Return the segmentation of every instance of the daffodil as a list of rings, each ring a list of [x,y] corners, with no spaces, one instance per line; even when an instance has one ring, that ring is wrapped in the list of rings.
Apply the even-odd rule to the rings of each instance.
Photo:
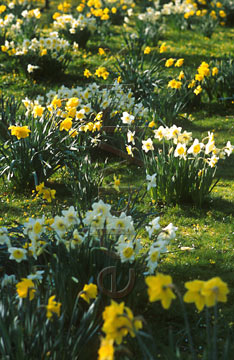
[[[227,284],[224,282],[218,277],[215,277],[205,282],[204,285],[201,290],[201,294],[205,297],[205,302],[206,306],[210,307],[214,306],[217,302],[227,302],[227,295],[229,291]]]
[[[154,150],[153,142],[152,142],[151,138],[148,138],[148,139],[144,141],[143,139],[142,142],[142,148],[146,153],[151,150]]]
[[[144,50],[144,54],[150,54],[151,50],[151,49],[148,45]]]
[[[12,135],[16,136],[18,140],[22,138],[25,138],[29,136],[29,133],[32,131],[27,127],[29,126],[13,126],[13,125],[9,127],[9,130],[11,130],[11,135]]]
[[[171,67],[174,63],[175,59],[173,58],[168,58],[170,59],[166,60],[165,67]]]
[[[171,276],[159,273],[155,276],[150,276],[146,277],[145,281],[148,287],[148,291],[149,299],[150,302],[159,301],[157,300],[161,301],[161,303],[164,309],[168,309],[171,305],[171,301],[176,298],[176,297],[172,290],[173,290],[173,285]]]
[[[47,311],[46,315],[48,319],[51,319],[53,315],[54,314],[55,314],[59,317],[60,316],[61,304],[60,302],[57,302],[53,299],[55,299],[55,295],[54,295],[49,298],[48,303],[46,307]]]
[[[205,305],[205,298],[202,294],[202,290],[205,283],[205,281],[198,280],[194,280],[194,281],[187,282],[186,281],[185,286],[188,290],[185,294],[183,300],[184,298],[184,302],[189,303],[195,303],[196,307],[199,310],[197,311],[202,311]]]
[[[22,281],[17,283],[16,286],[17,292],[19,297],[21,298],[25,298],[29,297],[30,302],[35,296],[35,292],[36,292],[33,281],[31,279],[23,278],[22,277]]]
[[[181,67],[183,65],[184,61],[184,60],[185,59],[181,58],[179,59],[178,59],[174,65],[176,67]]]
[[[107,340],[106,338],[102,338],[101,341],[101,343],[98,352],[98,360],[114,360],[114,352],[113,339],[109,339]]]
[[[95,299],[97,296],[97,285],[90,283],[92,284],[86,284],[80,294],[81,299],[82,298],[89,304],[91,299]]]
[[[9,259],[15,260],[15,261],[19,263],[23,260],[26,260],[27,259],[26,254],[27,254],[27,250],[21,248],[13,247],[9,247],[8,250],[9,253],[11,254]]]

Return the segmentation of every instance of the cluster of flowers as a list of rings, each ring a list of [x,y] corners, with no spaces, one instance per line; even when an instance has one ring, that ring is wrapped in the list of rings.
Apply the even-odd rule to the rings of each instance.
[[[172,1],[162,5],[160,3],[158,0],[154,2],[154,8],[147,8],[146,13],[140,14],[140,18],[150,22],[161,19],[163,16],[180,15],[187,21],[192,18],[196,21],[197,19],[202,18],[206,16],[214,21],[220,21],[221,26],[225,24],[226,13],[225,13],[223,4],[219,1],[213,1],[210,3],[205,0],[193,1],[195,0],[178,0]]]
[[[208,307],[213,307],[218,302],[226,302],[229,291],[227,284],[218,277],[215,277],[207,281],[197,280],[190,281],[185,283],[187,291],[184,296],[184,302],[189,303],[195,303],[196,307],[198,311],[202,311],[206,305]],[[164,309],[168,309],[171,305],[171,301],[176,298],[176,296],[173,291],[174,290],[178,291],[173,283],[170,275],[166,275],[159,273],[154,276],[150,276],[146,277],[145,281],[148,287],[149,302],[160,301]]]
[[[176,0],[175,2],[171,2],[164,4],[161,11],[162,15],[168,16],[171,15],[179,14],[183,14],[194,9],[194,8],[193,4],[192,4],[186,0]]]
[[[86,13],[86,16],[89,17],[92,15],[101,20],[109,20],[113,15],[118,14],[119,16],[123,16],[130,10],[135,7],[135,4],[133,0],[107,0],[104,2],[100,0],[84,0],[83,2],[76,7],[77,11],[80,12]]]
[[[162,140],[171,141],[172,148],[168,151],[176,157],[186,160],[192,160],[198,156],[204,160],[210,167],[215,167],[219,159],[223,159],[227,156],[230,156],[234,149],[229,140],[224,148],[220,149],[216,147],[213,133],[208,132],[208,136],[201,142],[197,139],[193,139],[191,132],[182,131],[182,128],[175,125],[169,128],[161,126],[158,129],[154,130],[154,138],[160,141]],[[142,148],[146,153],[151,150],[154,150],[153,140],[150,138],[142,142]],[[203,143],[206,139],[207,143]]]
[[[21,298],[29,298],[30,301],[34,299],[36,291],[35,285],[32,279],[29,274],[29,277],[25,278],[22,278],[21,281],[16,284],[17,293],[20,299]],[[55,295],[52,295],[48,300],[48,304],[45,306],[46,310],[46,315],[48,319],[52,319],[53,315],[54,314],[56,314],[59,318],[60,314],[61,308],[62,303],[55,301]]]
[[[8,53],[8,55],[15,56],[28,59],[32,56],[37,63],[40,64],[40,57],[46,56],[56,60],[57,62],[62,63],[66,59],[68,51],[70,46],[68,41],[64,39],[60,38],[57,32],[51,32],[48,37],[33,38],[32,40],[24,39],[22,43],[17,45],[12,41],[5,41],[5,44],[1,46],[1,50]],[[30,72],[39,67],[38,65],[33,65],[27,70]]]
[[[141,25],[140,26],[140,36],[144,35],[146,39],[152,39],[155,45],[155,42],[165,30],[165,25],[163,19],[163,17],[158,7],[157,9],[156,9],[152,7],[147,7],[145,12],[138,15],[138,20]],[[129,20],[130,19],[126,18],[125,20],[128,24]]]
[[[28,298],[31,302],[35,297],[36,291],[37,291],[35,282],[41,282],[43,279],[44,270],[38,271],[34,273],[30,274],[25,278],[23,278],[18,282],[15,275],[9,275],[5,274],[0,284],[0,287],[3,288],[9,285],[16,285],[16,290],[18,298],[24,299]],[[52,320],[54,314],[59,317],[61,312],[61,302],[55,301],[55,295],[51,295],[48,300],[48,304],[44,306],[46,310],[46,317],[51,320]],[[78,297],[82,298],[89,304],[91,299],[96,299],[98,291],[97,290],[97,285],[91,283],[85,285],[78,295]]]
[[[52,201],[52,199],[55,199],[56,190],[49,188],[45,186],[44,182],[40,183],[42,184],[36,186],[37,196],[42,195],[43,199],[47,200],[50,204]]]
[[[149,8],[146,8],[146,12],[142,13],[141,12],[138,16],[138,19],[142,21],[151,23],[152,24],[156,24],[157,22],[161,17],[161,13],[160,11],[155,9],[151,7],[147,7]]]
[[[85,28],[92,32],[96,31],[96,21],[94,17],[86,17],[82,14],[80,14],[76,19],[73,15],[67,14],[65,14],[55,13],[53,17],[55,20],[53,24],[53,28],[57,31],[64,30],[66,30],[70,32],[70,34],[74,34],[78,31],[86,29]]]
[[[104,88],[95,83],[95,82],[88,85],[84,88],[79,86],[70,89],[64,86],[56,91],[50,90],[46,95],[46,99],[39,97],[36,99],[40,102],[44,101],[48,106],[56,95],[58,99],[64,99],[68,98],[77,97],[80,99],[79,106],[85,110],[83,114],[98,113],[105,110],[110,110],[110,118],[115,117],[124,112],[125,109],[135,117],[144,117],[148,113],[148,109],[144,107],[141,102],[137,103],[130,88],[126,93],[124,86],[115,81],[113,85],[107,88]]]
[[[208,16],[214,20],[220,20],[220,24],[224,26],[224,21],[226,17],[226,13],[223,9],[223,4],[219,1],[213,1],[209,3],[205,0],[201,0],[197,2],[199,3],[192,1],[194,0],[187,0],[185,1],[193,7],[194,8],[188,9],[186,10],[184,14],[184,19],[188,19],[195,16],[196,17],[201,17]],[[203,8],[199,9],[199,6],[206,6],[206,8]]]
[[[110,305],[105,308],[102,314],[103,319],[104,323],[101,330],[105,333],[105,337],[101,339],[101,343],[98,352],[98,360],[102,360],[107,359],[114,360],[114,344],[120,345],[123,341],[123,338],[129,334],[133,337],[135,337],[138,330],[139,330],[143,327],[142,320],[138,317],[134,317],[132,311],[129,307],[125,306],[125,302],[118,303],[112,300]]]
[[[37,26],[37,20],[39,20],[41,16],[41,13],[39,8],[37,8],[29,10],[23,10],[19,16],[12,13],[12,12],[5,14],[4,12],[10,9],[3,5],[0,8],[0,14],[3,13],[4,17],[0,17],[0,33],[4,34],[5,38],[16,39],[24,35],[25,31],[27,35],[27,30],[31,29],[32,34],[34,34]]]
[[[131,309],[125,306],[124,302],[119,303],[119,304],[112,300],[110,305],[105,308],[102,315],[104,322],[102,329],[106,336],[102,338],[98,354],[99,355],[98,360],[106,360],[104,359],[114,360],[114,344],[119,345],[123,342],[123,338],[129,334],[134,338],[143,325],[141,317],[134,317]],[[190,281],[185,283],[185,286],[187,290],[183,298],[185,303],[194,303],[199,312],[203,310],[205,306],[208,307],[213,307],[219,302],[227,302],[227,295],[229,291],[227,284],[218,277],[214,277],[207,281],[197,280]],[[147,290],[150,302],[160,301],[163,308],[167,309],[170,307],[172,300],[176,298],[174,291],[180,296],[181,296],[177,288],[173,283],[170,275],[165,275],[161,273],[157,273],[156,275],[146,277],[145,281],[147,286]]]
[[[197,96],[200,92],[201,94],[202,89],[201,85],[196,85],[199,83],[200,83],[204,82],[206,78],[210,77],[211,74],[213,78],[214,77],[219,74],[218,73],[219,71],[217,67],[213,67],[212,69],[209,68],[209,64],[205,62],[202,62],[198,68],[194,78],[188,85],[188,88],[192,88],[196,86],[195,90],[194,88],[194,92]]]
[[[44,5],[43,0],[33,0],[29,2],[28,0],[14,0],[10,1],[7,1],[9,9],[16,9],[20,8],[21,9],[30,8],[32,6],[41,6],[43,3]]]
[[[199,95],[202,91],[202,88],[200,84],[212,75],[212,77],[213,77],[217,76],[219,71],[217,67],[212,67],[210,70],[209,65],[209,64],[203,61],[200,65],[197,70],[197,74],[195,74],[194,79],[190,80],[187,86],[189,90],[190,89],[195,88],[193,91],[195,95]],[[180,89],[181,88],[183,84],[181,80],[185,79],[185,75],[184,71],[180,71],[179,75],[178,75],[177,79],[173,78],[175,79],[170,80],[168,84],[168,88],[176,89]],[[168,58],[165,63],[165,67],[170,67],[174,65],[175,67],[179,67],[183,65],[184,59],[179,59],[177,60],[173,58]]]
[[[56,129],[58,126],[60,131],[64,131],[68,132],[71,137],[77,136],[79,132],[85,132],[89,131],[94,132],[100,130],[102,125],[102,113],[100,112],[95,116],[93,116],[92,122],[90,116],[95,114],[91,113],[91,104],[83,104],[81,99],[76,97],[72,97],[68,99],[61,99],[56,95],[49,104],[45,107],[41,106],[38,100],[32,101],[26,98],[23,102],[27,110],[26,112],[26,116],[32,114],[34,118],[41,117],[47,113],[53,116],[56,121],[54,124]]]
[[[36,259],[44,250],[49,240],[45,238],[44,234],[48,231],[54,231],[57,243],[63,242],[66,246],[68,250],[87,242],[90,236],[98,240],[102,246],[106,245],[101,242],[104,233],[109,240],[108,247],[112,244],[116,251],[115,254],[123,263],[127,262],[132,263],[136,258],[142,248],[141,242],[138,238],[134,226],[132,216],[127,216],[125,212],[122,212],[119,217],[113,216],[110,212],[111,206],[101,200],[92,205],[92,210],[87,212],[81,222],[78,214],[72,205],[68,210],[62,210],[62,216],[56,216],[52,219],[38,218],[30,218],[24,224],[24,234],[28,240],[23,247],[12,246],[7,228],[4,227],[0,228],[0,244],[7,246],[11,261],[12,259],[19,263],[29,257]],[[166,252],[169,241],[175,238],[177,228],[171,224],[166,227],[161,229],[159,222],[160,218],[158,217],[150,222],[146,229],[150,237],[154,236],[156,239],[146,254],[142,254],[146,259],[147,273],[153,273],[158,264],[160,254]],[[44,194],[48,189],[41,184],[37,188],[38,191]]]
[[[99,78],[102,77],[105,81],[108,78],[109,74],[109,73],[105,67],[101,66],[102,67],[98,67],[95,72],[95,75],[99,77]],[[94,76],[93,75],[90,70],[86,69],[84,71],[84,76],[87,78],[92,77],[90,76]]]

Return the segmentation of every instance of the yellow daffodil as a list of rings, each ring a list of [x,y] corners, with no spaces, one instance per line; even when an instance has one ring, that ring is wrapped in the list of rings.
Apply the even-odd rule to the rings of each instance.
[[[205,305],[205,298],[202,294],[201,292],[203,288],[205,281],[197,280],[193,280],[195,281],[186,282],[185,285],[185,287],[189,290],[185,293],[184,298],[184,302],[188,303],[192,303],[194,302],[198,311],[202,311]]]
[[[159,52],[162,53],[167,51],[167,47],[165,42],[163,43],[162,43],[160,47]]]
[[[227,302],[227,295],[229,291],[227,284],[224,282],[218,277],[215,277],[211,279],[207,281],[206,281],[201,291],[201,293],[205,298],[205,302],[206,306],[210,307],[214,306],[217,302]]]
[[[177,67],[181,67],[183,65],[184,61],[184,60],[185,59],[181,58],[177,60],[174,66]]]
[[[165,63],[165,67],[171,67],[174,63],[175,59],[171,58],[169,58]]]
[[[98,360],[114,360],[114,352],[113,339],[106,340],[108,339],[102,337],[101,342],[98,352]]]
[[[22,298],[27,298],[29,295],[29,300],[31,301],[35,296],[35,294],[36,290],[35,290],[33,281],[31,279],[25,278],[21,278],[22,281],[17,283],[16,286],[17,292],[19,297]]]
[[[172,79],[170,82],[169,80],[168,87],[175,89],[180,89],[182,85],[182,84],[181,82],[176,80],[177,79]]]
[[[72,125],[72,119],[69,117],[67,118],[60,123],[60,131],[65,130],[65,131],[69,131],[71,129]]]
[[[202,91],[202,88],[199,84],[199,87],[198,85],[194,91],[195,95],[199,95]]]
[[[16,136],[18,140],[22,138],[25,138],[29,136],[29,134],[31,131],[32,130],[28,129],[28,126],[13,126],[13,125],[8,128],[10,131],[11,129],[11,135],[12,135]]]
[[[87,79],[88,78],[92,76],[92,73],[87,69],[85,69],[84,71],[84,75]]]
[[[162,305],[164,309],[168,309],[171,305],[171,301],[176,298],[176,297],[172,290],[173,286],[172,280],[171,276],[159,273],[155,276],[150,276],[146,277],[145,281],[148,286],[148,289],[149,301],[152,302],[159,300],[160,300]]]
[[[95,299],[97,296],[97,285],[90,283],[92,284],[86,284],[83,289],[81,293],[80,292],[80,297],[82,298],[89,304],[91,299]]]
[[[51,319],[53,315],[54,314],[55,314],[59,317],[60,316],[61,304],[60,302],[57,302],[53,299],[55,299],[55,295],[54,295],[50,297],[48,301],[48,305],[46,307],[47,311],[46,315],[48,319]]]
[[[105,308],[103,313],[103,317],[104,323],[102,329],[105,334],[107,340],[112,340],[118,344],[118,345],[122,343],[123,338],[129,334],[134,338],[137,331],[142,328],[142,321],[134,317],[131,309],[125,306],[124,301],[119,304],[112,300],[110,305]]]
[[[148,45],[144,50],[144,54],[150,54],[151,50],[151,49]]]

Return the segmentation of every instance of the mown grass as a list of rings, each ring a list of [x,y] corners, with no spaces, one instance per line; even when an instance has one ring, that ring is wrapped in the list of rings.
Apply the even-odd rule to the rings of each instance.
[[[229,324],[231,334],[234,322],[233,304],[231,300],[234,294],[234,253],[233,249],[234,239],[234,155],[221,164],[216,176],[220,179],[211,196],[211,201],[201,209],[195,207],[190,204],[173,206],[159,205],[153,205],[148,197],[139,206],[140,211],[151,210],[159,213],[162,219],[161,224],[166,225],[171,222],[178,227],[177,237],[169,247],[169,252],[163,256],[158,268],[162,272],[171,274],[182,293],[184,293],[183,285],[187,280],[200,279],[205,280],[215,276],[219,276],[228,283],[231,292],[228,303],[223,305],[220,311],[220,343],[223,343],[225,336],[225,324]],[[110,49],[114,55],[121,51],[122,45],[121,31],[116,27],[111,41],[107,44],[103,41],[97,43],[95,38],[89,43],[86,51],[81,50],[80,54],[69,66],[64,77],[53,83],[38,83],[26,78],[10,59],[6,61],[4,55],[0,54],[1,69],[0,88],[4,94],[13,94],[18,97],[33,96],[44,93],[52,88],[56,89],[63,84],[67,86],[83,85],[88,82],[83,76],[83,72],[86,67],[93,69],[103,63],[107,67],[114,63],[110,58],[104,59],[97,55],[98,47]],[[57,190],[56,201],[50,205],[27,190],[17,194],[10,185],[0,180],[0,225],[7,226],[18,223],[22,223],[29,217],[38,217],[44,214],[48,217],[53,216],[69,205],[74,203],[75,197],[70,195],[66,185],[66,177],[61,171],[51,179],[50,186]],[[167,57],[183,57],[186,65],[194,71],[202,61],[209,61],[215,58],[220,59],[227,55],[234,54],[234,44],[232,40],[234,33],[234,29],[222,27],[209,39],[197,33],[187,31],[181,32],[170,25],[167,30],[162,41],[166,41],[169,46]],[[202,139],[207,135],[207,131],[214,131],[217,145],[222,146],[229,140],[234,144],[234,119],[233,104],[217,103],[213,102],[209,104],[204,104],[198,109],[193,109],[191,121],[179,119],[177,125],[182,126],[184,130],[193,131],[193,136]],[[134,313],[142,314],[151,327],[157,342],[167,339],[169,330],[173,332],[178,346],[184,349],[186,358],[187,344],[182,315],[177,303],[168,311],[162,311],[159,303],[145,306],[147,299],[146,291],[144,287],[145,294],[141,294],[132,300],[130,296],[127,301],[132,302]],[[122,188],[130,186],[139,186],[144,182],[145,176],[140,167],[122,165],[118,159],[112,159],[113,168],[105,178],[105,187],[113,202],[119,199],[123,195]],[[189,305],[188,310],[192,325],[193,333],[201,347],[205,346],[203,335],[205,320],[203,315],[198,315],[193,305]],[[113,174],[122,176],[120,192],[113,190]],[[188,250],[181,250],[186,246]],[[203,349],[197,347],[198,352]]]

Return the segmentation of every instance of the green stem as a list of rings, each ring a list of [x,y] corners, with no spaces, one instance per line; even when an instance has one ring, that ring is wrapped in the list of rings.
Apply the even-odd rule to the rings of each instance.
[[[183,313],[186,330],[188,338],[189,346],[192,357],[193,360],[196,360],[196,357],[193,342],[190,329],[189,323],[186,310],[184,304],[182,297],[180,293],[176,287],[175,290],[178,296],[182,309],[182,313]]]
[[[218,311],[217,300],[214,307],[214,318],[213,335],[213,355],[212,360],[217,360],[217,329],[218,315]]]
[[[210,360],[210,355],[211,343],[210,339],[211,341],[210,330],[210,319],[209,312],[207,307],[205,307],[206,321],[206,333],[207,337],[208,351],[208,360]]]

